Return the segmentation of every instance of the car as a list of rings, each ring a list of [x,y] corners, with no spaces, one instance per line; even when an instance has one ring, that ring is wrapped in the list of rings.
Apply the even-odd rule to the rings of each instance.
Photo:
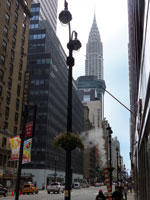
[[[95,183],[95,187],[97,187],[101,186],[101,183],[97,182]]]
[[[80,189],[81,187],[79,182],[75,182],[74,185],[74,189]]]
[[[23,185],[22,190],[22,194],[31,194],[29,193],[34,194],[38,194],[38,189],[34,184],[30,183],[27,183]]]
[[[4,185],[0,184],[0,195],[3,195],[5,198],[8,194],[8,189],[5,187],[2,186]]]
[[[60,182],[54,182],[49,185],[47,185],[47,193],[50,194],[51,192],[54,193],[61,193],[59,192],[63,193],[64,191],[64,186],[62,186]]]

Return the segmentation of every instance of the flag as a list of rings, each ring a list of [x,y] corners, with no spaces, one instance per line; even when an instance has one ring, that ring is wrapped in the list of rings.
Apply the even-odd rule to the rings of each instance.
[[[11,156],[10,160],[12,161],[19,160],[19,156],[20,148],[21,140],[19,135],[12,138],[9,138],[10,145],[11,149]],[[23,155],[22,164],[26,163],[31,162],[31,151],[32,143],[32,139],[27,139],[29,140],[25,140],[24,142]]]

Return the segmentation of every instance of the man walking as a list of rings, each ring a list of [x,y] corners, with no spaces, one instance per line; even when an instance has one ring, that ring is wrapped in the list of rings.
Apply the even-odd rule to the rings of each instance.
[[[112,194],[112,200],[123,200],[123,195],[120,191],[119,186],[117,186],[116,185],[115,190]]]

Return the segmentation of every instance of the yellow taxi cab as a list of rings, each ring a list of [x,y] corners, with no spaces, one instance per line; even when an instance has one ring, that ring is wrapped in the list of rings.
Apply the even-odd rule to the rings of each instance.
[[[22,190],[22,194],[30,194],[28,193],[35,194],[33,193],[37,194],[38,193],[38,189],[34,184],[30,183],[27,183],[23,185]]]

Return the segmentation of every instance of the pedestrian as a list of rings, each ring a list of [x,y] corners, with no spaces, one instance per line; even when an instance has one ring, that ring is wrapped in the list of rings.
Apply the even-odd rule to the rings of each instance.
[[[100,189],[98,194],[99,195],[97,195],[95,200],[106,200],[105,194],[104,196],[102,189],[101,191]]]
[[[112,200],[123,200],[123,195],[120,191],[120,189],[118,185],[117,187],[116,185],[115,190],[112,194]]]
[[[124,188],[124,194],[125,200],[127,200],[127,196],[128,190],[127,184]]]

